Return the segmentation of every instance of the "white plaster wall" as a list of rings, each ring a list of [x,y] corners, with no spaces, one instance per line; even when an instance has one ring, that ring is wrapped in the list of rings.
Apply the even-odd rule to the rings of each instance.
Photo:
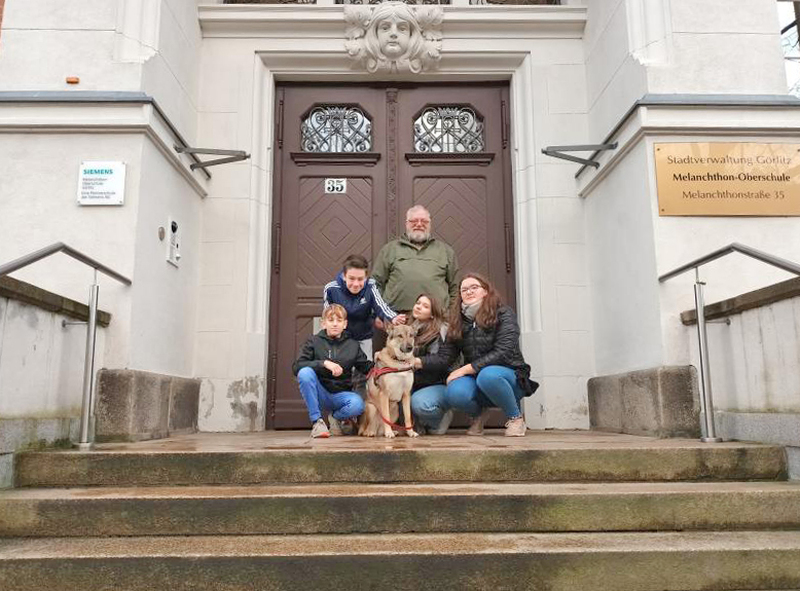
[[[118,38],[117,23],[118,9],[123,0],[6,0],[0,42],[0,90],[138,90],[141,69],[138,63],[117,63],[113,57]],[[80,77],[80,85],[67,85],[64,79],[69,76]]]
[[[0,260],[6,262],[55,242],[65,242],[133,280],[136,253],[135,232],[139,199],[139,181],[144,137],[82,133],[68,134],[0,133]],[[13,274],[17,278],[71,299],[86,302],[94,274],[90,268],[59,253]],[[110,160],[126,162],[125,204],[121,206],[80,206],[77,202],[78,171],[82,160]],[[109,367],[127,367],[130,361],[130,289],[99,273],[100,305],[115,317],[108,331],[107,349],[104,359]]]
[[[585,201],[590,273],[592,280],[592,315],[594,319],[594,342],[597,375],[604,375],[654,367],[662,364],[662,335],[656,267],[656,251],[653,239],[653,217],[648,180],[646,148],[642,143],[626,156],[625,160],[610,173]]]
[[[636,0],[587,0],[588,17],[584,40],[584,48],[586,67],[588,118],[588,143],[601,143],[612,128],[636,100],[640,99],[647,91],[647,71],[633,54],[631,31],[635,31],[640,26],[639,21],[631,22],[635,15],[631,13],[628,3],[632,3]],[[654,4],[662,0],[646,0]]]
[[[792,298],[730,316],[730,324],[713,323],[707,325],[714,410],[751,413],[800,413],[800,298]],[[690,336],[692,364],[698,364],[696,326],[685,327]]]
[[[266,395],[265,387],[269,277],[268,264],[270,237],[271,196],[269,186],[272,169],[272,117],[263,118],[264,111],[271,111],[273,84],[266,79],[263,65],[251,40],[206,40],[203,45],[203,62],[200,93],[199,140],[202,144],[245,150],[252,155],[249,160],[218,168],[208,186],[209,194],[204,203],[201,242],[201,266],[198,293],[198,313],[194,366],[195,376],[202,378],[199,425],[203,431],[240,431],[263,430]]]
[[[648,90],[652,93],[675,93],[786,94],[787,86],[779,35],[780,27],[777,14],[777,2],[769,0],[710,0],[638,0],[655,4],[664,4],[669,11],[669,43],[671,47],[666,60],[647,68]]]
[[[62,321],[71,319],[16,300],[0,297],[0,419],[28,418],[43,419],[80,416],[86,331],[85,326],[77,325],[62,327]],[[105,329],[98,327],[96,365],[101,368]]]
[[[197,286],[200,257],[199,247],[202,201],[151,142],[144,142],[142,157],[142,169],[148,172],[142,175],[138,213],[135,231],[136,256],[134,272],[135,281],[131,290],[130,345],[131,354],[129,368],[191,378],[197,303]],[[161,227],[168,229],[170,219],[179,223],[181,256],[178,268],[167,262],[167,240],[161,241],[157,230]]]
[[[99,106],[81,108],[38,106],[12,108],[0,124],[0,212],[0,260],[4,262],[53,242],[63,241],[135,280],[130,289],[100,275],[100,301],[116,318],[109,330],[105,360],[109,367],[124,367],[191,376],[196,312],[196,287],[199,265],[200,196],[184,176],[202,177],[200,172],[179,174],[175,159],[166,153],[176,142],[157,117],[119,107]],[[6,2],[0,50],[0,90],[73,90],[142,91],[154,97],[181,134],[193,145],[196,138],[196,106],[200,36],[195,0],[10,0]],[[82,160],[118,160],[126,163],[126,201],[123,207],[79,207],[76,202],[78,166]],[[85,301],[92,271],[61,256],[40,262],[16,276],[73,299]],[[166,227],[170,215],[181,222],[184,257],[178,270],[165,263],[166,245],[157,238],[158,226]],[[80,76],[80,85],[66,86],[65,76]],[[22,132],[14,126],[23,119],[27,127]],[[95,133],[80,133],[93,126]]]
[[[523,331],[521,340],[524,353],[542,387],[538,394],[526,402],[526,418],[531,428],[588,428],[588,408],[586,398],[586,383],[594,370],[592,325],[583,201],[577,197],[573,165],[543,155],[541,151],[545,146],[588,142],[586,71],[580,52],[580,40],[575,40],[565,60],[532,60],[530,84],[515,106],[514,115],[520,118],[515,127],[521,131],[527,122],[533,128],[534,150],[517,149],[514,163],[516,208],[518,240],[516,257],[521,269],[518,276],[519,305]],[[538,258],[536,285],[526,285],[526,259],[532,255]],[[523,105],[527,100],[533,104],[533,121],[526,122]],[[542,42],[531,46],[531,55],[539,54]],[[536,228],[535,235],[525,236],[531,228]],[[541,313],[536,317],[532,312],[536,305]]]
[[[157,16],[152,16],[158,26],[153,52],[144,63],[142,71],[141,90],[154,97],[166,114],[178,128],[189,143],[193,146],[197,138],[197,109],[200,50],[202,39],[197,16],[197,0],[158,0]],[[209,147],[222,148],[226,147],[214,145]]]

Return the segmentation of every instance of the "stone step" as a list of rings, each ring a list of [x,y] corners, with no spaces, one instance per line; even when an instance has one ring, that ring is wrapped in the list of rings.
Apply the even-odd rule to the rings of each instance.
[[[18,489],[0,493],[0,537],[227,535],[393,533],[520,532],[567,532],[800,529],[800,482],[677,483],[551,484],[509,483],[409,484],[380,485],[342,484],[229,487],[110,487],[63,489]]]
[[[373,589],[387,587],[408,590],[486,590],[608,591],[771,590],[800,588],[800,531],[775,532],[543,534],[411,534],[331,536],[234,536],[0,539],[0,589],[27,591],[52,589],[55,580],[61,589],[138,591],[241,590]]]
[[[86,452],[69,451],[19,453],[15,469],[17,487],[134,486],[161,485],[238,485],[284,483],[355,482],[365,483],[521,481],[542,482],[588,482],[732,480],[782,480],[786,478],[786,459],[784,447],[739,443],[705,444],[690,440],[610,440],[601,447],[584,444],[557,443],[537,446],[533,437],[520,438],[518,445],[493,445],[490,439],[481,446],[466,447],[460,442],[470,438],[452,438],[459,442],[451,447],[439,443],[435,446],[414,440],[366,441],[362,438],[337,438],[343,442],[304,448],[228,449],[189,450],[167,444],[144,446],[135,444]]]

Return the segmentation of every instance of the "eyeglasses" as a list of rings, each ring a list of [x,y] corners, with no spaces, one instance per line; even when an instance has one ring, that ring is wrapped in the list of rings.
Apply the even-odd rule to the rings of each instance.
[[[478,284],[468,286],[460,288],[460,292],[463,296],[464,295],[476,292],[480,289],[483,289],[482,285]]]
[[[426,226],[430,224],[430,219],[407,219],[406,222],[408,224],[415,225],[419,225]]]

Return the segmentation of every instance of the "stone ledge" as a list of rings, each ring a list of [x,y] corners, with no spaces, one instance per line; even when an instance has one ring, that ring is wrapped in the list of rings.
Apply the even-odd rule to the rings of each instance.
[[[14,481],[14,453],[0,453],[0,489],[9,488],[13,487]]]
[[[663,438],[674,437],[700,437],[700,418],[696,371],[691,365],[655,368],[593,378],[588,381],[588,394],[590,425],[592,429],[612,432]]]
[[[743,294],[705,306],[705,320],[717,319],[741,313],[748,310],[769,305],[787,299],[800,296],[800,277],[797,277]],[[688,310],[681,313],[681,320],[684,325],[692,325],[697,323],[696,310]]]
[[[87,305],[18,280],[8,276],[1,276],[0,281],[0,296],[23,302],[53,313],[60,314],[79,320],[88,321],[89,309]],[[111,314],[98,309],[98,324],[105,327],[109,326],[111,319]]]
[[[726,440],[750,441],[789,446],[800,446],[800,412],[740,412],[725,410],[716,410],[715,419],[718,435]]]
[[[79,428],[79,417],[31,418],[0,418],[0,453],[4,453],[66,445],[71,441],[77,440]],[[75,411],[79,415],[79,410]]]
[[[137,441],[163,438],[178,434],[196,432],[199,406],[200,380],[153,373],[136,370],[103,370],[98,371],[95,437],[96,442],[119,441]]]

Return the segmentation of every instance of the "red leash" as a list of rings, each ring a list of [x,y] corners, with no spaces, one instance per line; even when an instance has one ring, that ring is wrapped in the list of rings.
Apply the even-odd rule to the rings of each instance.
[[[399,369],[387,366],[380,368],[373,367],[366,376],[368,381],[371,377],[376,381],[383,375],[390,373],[394,373],[412,370],[411,366],[405,369]],[[410,427],[401,426],[390,421],[382,415],[377,405],[375,405],[377,411],[383,422],[391,427],[406,431],[413,430],[413,419]]]

